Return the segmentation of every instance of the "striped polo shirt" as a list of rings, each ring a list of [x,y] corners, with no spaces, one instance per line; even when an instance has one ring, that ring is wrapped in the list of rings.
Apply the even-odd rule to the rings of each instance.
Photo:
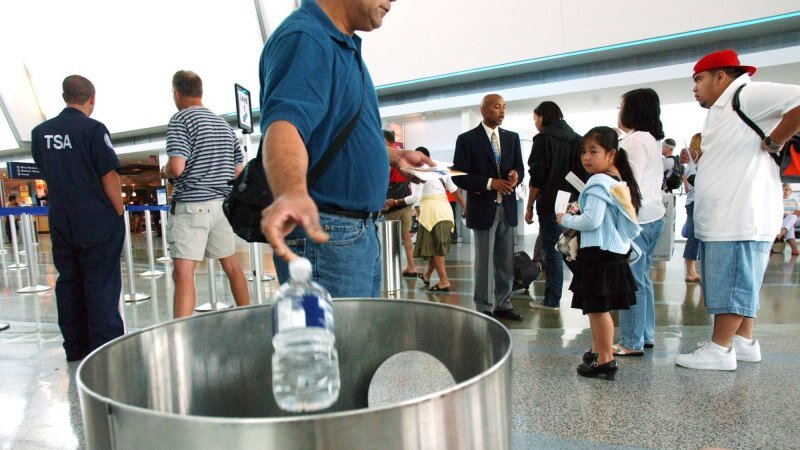
[[[185,169],[181,176],[174,180],[173,198],[177,201],[186,202],[198,202],[225,198],[231,190],[227,182],[234,177],[234,166],[243,162],[243,156],[239,141],[234,132],[227,122],[203,106],[194,106],[183,109],[172,116],[168,125],[166,146],[168,156],[186,159]]]

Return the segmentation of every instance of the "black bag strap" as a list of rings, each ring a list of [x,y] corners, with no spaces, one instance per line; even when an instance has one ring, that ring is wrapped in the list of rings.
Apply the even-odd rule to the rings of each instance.
[[[362,95],[360,104],[358,109],[351,119],[337,135],[318,161],[309,171],[307,175],[307,185],[309,189],[311,188],[336,156],[351,133],[359,119],[363,108],[365,94],[365,78],[359,53],[354,51],[354,55],[356,59],[361,78]],[[262,134],[256,158],[258,161],[262,161],[262,153],[264,134]]]
[[[732,104],[733,109],[745,124],[747,124],[759,137],[763,141],[766,137],[766,136],[762,129],[745,114],[741,109],[740,98],[739,100],[740,93],[746,85],[746,83],[740,86],[735,92],[733,97]],[[781,152],[775,153],[770,152],[770,155],[779,167],[781,166],[782,158]]]
[[[741,109],[740,100],[739,96],[746,84],[742,84],[735,92],[733,98],[732,105],[733,109],[741,119],[746,124],[763,140],[764,140],[766,136],[759,126],[752,121]]]

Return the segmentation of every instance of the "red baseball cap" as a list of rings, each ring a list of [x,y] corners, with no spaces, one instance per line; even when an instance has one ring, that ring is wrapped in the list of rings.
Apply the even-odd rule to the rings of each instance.
[[[751,76],[756,72],[756,68],[752,66],[747,66],[741,65],[737,55],[733,50],[727,49],[708,54],[701,58],[695,65],[693,71],[693,77],[701,72],[719,68],[730,67],[740,68]]]

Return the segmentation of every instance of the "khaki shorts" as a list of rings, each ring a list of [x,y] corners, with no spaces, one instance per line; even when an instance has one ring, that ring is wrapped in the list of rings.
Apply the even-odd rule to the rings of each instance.
[[[222,199],[200,202],[176,202],[175,214],[168,214],[167,225],[167,241],[170,247],[170,255],[175,258],[198,261],[208,258],[221,259],[235,254],[235,243],[233,231],[222,210]]]
[[[401,220],[401,230],[406,231],[411,230],[412,224],[412,214],[413,206],[409,205],[401,209],[387,213],[383,215],[385,221],[394,220]]]

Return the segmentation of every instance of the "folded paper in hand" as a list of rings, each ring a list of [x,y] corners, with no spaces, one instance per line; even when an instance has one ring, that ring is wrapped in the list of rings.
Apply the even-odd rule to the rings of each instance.
[[[424,166],[425,167],[404,168],[402,171],[417,178],[422,181],[426,181],[456,176],[465,175],[464,172],[453,170],[448,167],[451,163],[433,161],[438,165],[434,167]]]

